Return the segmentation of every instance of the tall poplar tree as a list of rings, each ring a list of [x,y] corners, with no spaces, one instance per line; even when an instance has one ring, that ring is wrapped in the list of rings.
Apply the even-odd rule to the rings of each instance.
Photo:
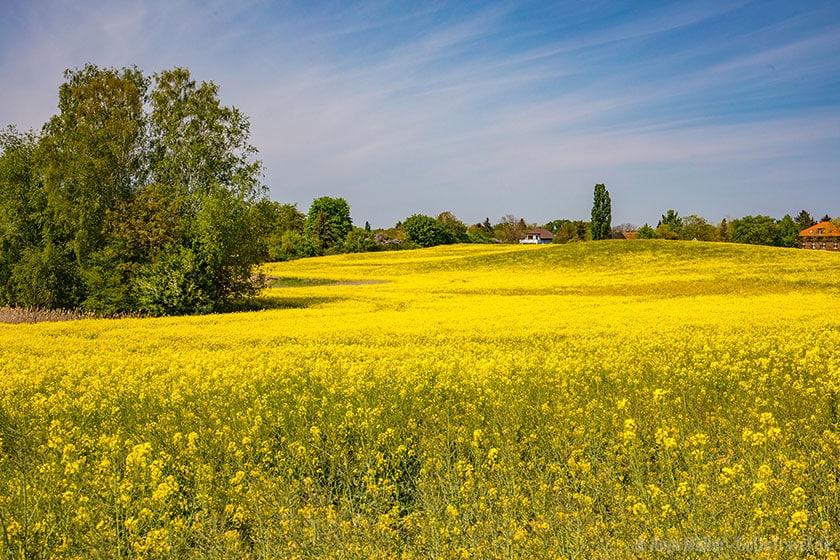
[[[609,193],[606,189],[604,184],[596,184],[594,191],[594,200],[591,215],[591,235],[593,240],[609,239],[611,235],[611,202]]]

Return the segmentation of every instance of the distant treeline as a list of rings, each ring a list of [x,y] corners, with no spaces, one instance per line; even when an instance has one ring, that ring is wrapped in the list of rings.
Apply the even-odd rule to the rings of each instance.
[[[797,235],[803,230],[817,223],[807,211],[801,210],[794,219],[788,214],[779,219],[764,215],[747,216],[729,221],[725,219],[714,225],[698,215],[681,216],[673,209],[669,209],[662,217],[655,228],[647,224],[637,229],[636,238],[647,238],[672,239],[728,242],[783,247],[797,247]],[[819,222],[832,221],[831,216],[824,215]],[[618,226],[623,231],[636,228],[629,225]]]
[[[305,214],[292,205],[270,201],[262,181],[263,168],[250,141],[249,119],[238,109],[221,105],[216,84],[209,82],[195,83],[187,69],[177,68],[146,76],[135,67],[119,69],[89,66],[67,71],[59,92],[58,112],[37,132],[20,132],[11,125],[0,133],[0,306],[33,309],[72,309],[107,315],[136,312],[155,315],[210,312],[227,308],[232,301],[257,293],[263,284],[254,270],[259,263],[341,253],[405,249],[455,243],[516,243],[537,226],[552,231],[554,243],[589,241],[634,231],[639,238],[689,239],[795,246],[797,232],[815,223],[806,211],[779,219],[755,215],[713,225],[697,215],[682,217],[668,209],[656,227],[625,224],[612,228],[609,194],[603,185],[596,185],[591,221],[559,219],[539,225],[509,214],[493,224],[489,219],[468,226],[447,210],[434,217],[414,213],[387,230],[352,224],[349,204],[342,198],[323,197],[315,199]]]
[[[415,214],[387,229],[373,229],[366,223],[364,228],[354,226],[350,219],[350,209],[345,199],[324,197],[315,200],[307,213],[300,212],[295,205],[267,201],[263,202],[268,234],[267,245],[270,260],[279,261],[330,254],[406,249],[456,243],[519,243],[529,230],[546,229],[554,235],[552,243],[593,241],[592,221],[560,219],[541,224],[508,214],[495,223],[488,219],[468,226],[448,210],[435,217]],[[712,223],[697,215],[680,216],[677,211],[669,208],[654,227],[647,224],[639,227],[633,224],[608,225],[609,237],[621,239],[626,238],[714,241],[785,247],[796,247],[799,232],[817,223],[805,209],[794,218],[787,214],[779,220],[762,214]],[[831,216],[824,216],[819,221],[832,221]]]

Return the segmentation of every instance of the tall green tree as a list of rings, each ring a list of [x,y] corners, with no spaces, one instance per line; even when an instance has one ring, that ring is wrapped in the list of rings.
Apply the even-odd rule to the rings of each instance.
[[[282,261],[309,256],[308,251],[312,248],[303,235],[305,225],[306,215],[299,211],[295,204],[282,204],[278,202],[267,200],[261,200],[253,208],[257,225],[265,242],[265,249],[268,260],[273,261]]]
[[[493,227],[494,231],[495,237],[504,243],[517,243],[526,236],[527,226],[522,218],[518,218],[510,213],[501,218],[500,222]]]
[[[46,198],[37,168],[38,138],[34,132],[20,133],[12,126],[0,132],[0,305],[15,305],[29,307],[51,307],[57,300],[72,299],[69,294],[62,294],[60,284],[69,258],[59,256],[46,236],[47,221],[46,210]]]
[[[680,236],[683,225],[683,221],[678,212],[673,209],[669,209],[666,213],[662,215],[660,220],[657,225],[656,232],[656,237],[662,239],[669,239],[673,240],[680,239]]]
[[[679,233],[683,226],[683,219],[679,215],[677,211],[673,209],[669,209],[666,213],[662,215],[658,225],[665,225],[669,227],[673,232]]]
[[[797,225],[800,231],[810,227],[811,226],[817,224],[810,214],[810,213],[803,209],[794,219],[794,221]]]
[[[151,108],[149,119],[151,134],[151,170],[154,181],[173,186],[184,194],[203,193],[220,189],[228,190],[247,202],[263,196],[262,175],[262,163],[254,158],[258,150],[250,144],[250,122],[246,115],[234,107],[223,106],[218,98],[219,88],[213,81],[197,83],[186,69],[180,67],[155,74],[155,86],[150,96]]]
[[[797,243],[798,235],[801,230],[789,214],[786,214],[782,219],[776,222],[776,237],[773,244],[780,247],[796,247]]]
[[[145,182],[146,168],[144,103],[149,82],[137,68],[103,69],[89,63],[83,69],[65,71],[66,82],[59,87],[59,112],[46,123],[41,139],[40,170],[49,206],[52,225],[63,238],[54,241],[68,243],[81,268],[85,268],[89,256],[105,246],[110,225],[107,219],[108,211],[129,200],[137,188]]]
[[[467,226],[450,211],[445,211],[438,215],[436,219],[448,231],[453,243],[464,243],[470,241],[467,231]]]
[[[679,229],[679,238],[685,240],[712,241],[717,237],[717,229],[705,219],[697,215],[689,215],[681,218],[681,226]]]
[[[176,199],[181,221],[177,242],[161,248],[142,269],[140,296],[142,307],[156,313],[202,312],[218,308],[230,300],[255,293],[260,282],[252,273],[253,266],[266,258],[264,233],[259,226],[259,213],[251,209],[265,197],[265,188],[262,184],[262,163],[254,158],[257,149],[250,144],[250,124],[248,118],[236,108],[223,106],[218,97],[218,86],[212,82],[196,83],[185,68],[177,68],[155,74],[155,86],[150,95],[151,109],[149,116],[150,142],[149,164],[151,176],[156,183],[167,186],[170,198]],[[154,302],[155,294],[165,294],[167,298],[160,306]],[[191,274],[180,274],[185,269]]]
[[[736,243],[741,243],[759,245],[774,245],[777,238],[777,229],[776,222],[772,217],[761,215],[755,216],[746,216],[739,219],[732,220],[730,230],[730,241]]]
[[[257,151],[250,145],[248,120],[240,111],[220,104],[214,83],[196,84],[185,69],[178,68],[147,78],[136,68],[102,68],[89,64],[81,69],[68,70],[59,92],[59,112],[46,123],[39,137],[4,133],[0,161],[0,213],[9,218],[0,231],[0,302],[15,305],[82,308],[105,313],[139,309],[155,313],[189,313],[221,308],[228,300],[253,293],[259,284],[251,270],[266,254],[254,207],[264,196],[260,162],[253,157]]]
[[[455,241],[450,231],[439,221],[429,216],[419,214],[415,214],[405,219],[403,227],[410,241],[421,247],[430,247],[440,245],[453,243]]]
[[[646,223],[637,230],[637,239],[653,239],[657,238],[657,231],[648,224]]]
[[[723,218],[719,224],[717,228],[717,240],[723,242],[730,242],[730,226],[726,219],[727,218]]]
[[[336,251],[343,243],[346,237],[353,228],[349,205],[345,199],[325,196],[313,200],[306,217],[304,228],[306,236],[309,237],[316,253],[320,255]]]
[[[594,197],[590,221],[591,235],[593,240],[602,240],[611,238],[611,202],[609,193],[603,184],[595,184]]]
[[[61,288],[53,293],[54,299],[49,305],[65,307],[79,306],[108,312],[131,306],[129,266],[121,253],[110,246],[114,223],[111,219],[116,208],[130,201],[137,188],[145,182],[147,171],[144,110],[148,81],[137,68],[112,69],[88,64],[82,68],[65,72],[66,81],[59,89],[59,112],[45,124],[40,140],[37,165],[47,202],[47,223],[44,250],[50,253],[50,259],[32,257],[32,262],[59,263],[63,275],[54,278]]]
[[[0,132],[0,251],[0,256],[14,258],[23,247],[37,245],[40,241],[46,203],[42,184],[36,171],[36,156],[38,145],[38,139],[34,132],[21,133],[11,126]]]

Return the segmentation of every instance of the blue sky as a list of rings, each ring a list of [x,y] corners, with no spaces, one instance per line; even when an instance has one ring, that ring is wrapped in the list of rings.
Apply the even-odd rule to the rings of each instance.
[[[459,2],[182,1],[176,0],[79,2],[1,0],[0,27],[0,124],[37,129],[55,112],[63,71],[90,62],[102,66],[137,66],[147,74],[176,66],[188,67],[196,79],[217,82],[223,103],[236,106],[251,118],[252,143],[259,149],[272,199],[296,203],[302,211],[318,196],[342,196],[350,203],[354,222],[386,228],[411,214],[451,211],[468,224],[512,214],[540,224],[556,218],[589,219],[594,184],[605,183],[613,201],[613,223],[654,224],[668,208],[714,221],[751,214],[783,215],[805,209],[815,216],[840,215],[840,5],[839,1],[583,2]]]

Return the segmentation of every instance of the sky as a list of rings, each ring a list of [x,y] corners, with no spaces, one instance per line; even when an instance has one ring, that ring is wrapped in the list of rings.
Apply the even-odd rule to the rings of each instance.
[[[265,166],[264,181],[273,200],[296,204],[304,213],[317,196],[343,197],[349,203],[354,223],[386,228],[416,212],[432,216],[448,210],[468,224],[512,214],[537,225],[560,218],[589,220],[595,183],[604,183],[612,198],[612,223],[655,224],[668,208],[710,220],[762,214],[778,218],[805,209],[815,218],[840,215],[840,1],[622,1],[360,1],[159,0],[139,1],[0,0],[0,125],[37,130],[55,113],[64,70],[92,63],[102,67],[138,67],[147,75],[177,66],[189,68],[195,80],[216,82],[222,103],[237,107],[251,119],[251,140]]]

